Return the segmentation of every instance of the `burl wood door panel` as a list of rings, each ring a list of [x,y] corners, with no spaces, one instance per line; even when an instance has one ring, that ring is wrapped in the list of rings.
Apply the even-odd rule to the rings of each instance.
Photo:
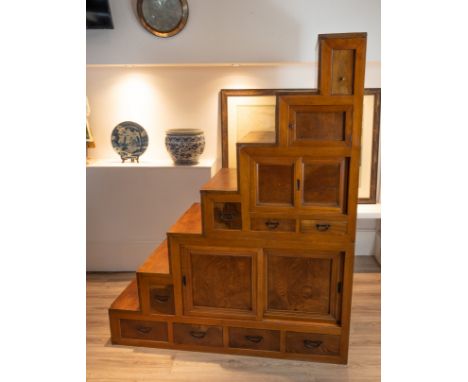
[[[294,207],[295,183],[295,160],[287,158],[252,158],[251,172],[252,176],[250,184],[254,186],[252,190],[252,205],[271,207]]]
[[[347,146],[351,146],[352,124],[352,106],[348,105],[306,105],[302,104],[298,105],[290,104],[288,111],[288,125],[283,127],[282,131],[286,132],[287,136],[287,142],[289,146],[314,146],[318,145]]]
[[[343,256],[341,252],[323,252],[292,250],[264,249],[266,259],[265,263],[266,285],[266,307],[265,316],[283,316],[291,318],[305,318],[313,320],[338,322],[340,318],[342,267]]]
[[[354,73],[355,53],[355,49],[332,49],[332,66],[331,89],[331,95],[352,95],[354,86]]]
[[[184,300],[184,312],[189,315],[216,316],[245,316],[252,317],[256,311],[256,252],[242,249],[224,249],[185,248],[182,252]]]
[[[301,202],[301,207],[328,209],[345,214],[346,214],[347,187],[349,167],[347,158],[333,159],[316,159],[304,158],[302,162],[302,179]]]

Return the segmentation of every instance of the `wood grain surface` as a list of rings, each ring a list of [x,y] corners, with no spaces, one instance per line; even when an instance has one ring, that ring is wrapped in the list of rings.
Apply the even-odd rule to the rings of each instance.
[[[369,382],[380,381],[380,273],[357,273],[354,277],[351,330],[348,366],[255,357],[138,347],[111,345],[107,308],[135,276],[135,273],[111,273],[109,274],[89,274],[87,278],[87,382],[143,381],[176,382],[294,382]]]

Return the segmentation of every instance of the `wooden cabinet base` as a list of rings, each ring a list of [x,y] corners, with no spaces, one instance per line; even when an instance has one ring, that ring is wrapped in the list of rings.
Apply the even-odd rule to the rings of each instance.
[[[343,364],[347,364],[347,355],[339,352],[340,341],[341,337],[337,335],[297,332],[288,331],[285,325],[273,324],[258,328],[240,328],[229,325],[229,321],[220,321],[212,325],[200,325],[198,321],[194,323],[186,319],[182,321],[180,319],[149,322],[154,316],[141,320],[141,315],[137,314],[133,315],[117,313],[110,313],[110,318],[112,331],[111,340],[112,344],[132,346],[207,352],[289,359]],[[148,329],[167,326],[168,337],[164,336],[164,329],[158,338],[158,333],[154,329],[155,336],[151,337]],[[142,329],[143,333],[128,333],[128,327]]]

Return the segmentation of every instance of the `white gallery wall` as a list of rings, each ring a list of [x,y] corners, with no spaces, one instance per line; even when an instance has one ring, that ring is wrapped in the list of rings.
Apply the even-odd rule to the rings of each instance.
[[[321,33],[368,32],[367,61],[380,61],[380,0],[188,0],[189,14],[187,25],[180,33],[168,39],[158,38],[146,31],[140,24],[136,10],[136,0],[109,0],[115,29],[111,30],[87,30],[87,64],[143,64],[263,62],[309,62],[316,61],[317,35]]]
[[[204,170],[196,170],[189,176],[185,169],[155,170],[147,171],[154,178],[149,185],[140,179],[133,187],[127,187],[138,175],[134,174],[135,168],[99,167],[88,166],[87,196],[88,236],[87,270],[134,270],[148,254],[148,248],[161,238],[169,227],[168,221],[198,199],[198,187],[192,192],[184,191],[184,178],[188,181],[186,188],[203,183],[220,164],[220,116],[219,89],[262,88],[315,88],[317,84],[317,34],[322,33],[351,32],[368,32],[366,87],[380,87],[380,2],[373,0],[334,0],[330,1],[298,0],[281,1],[277,0],[189,0],[189,18],[186,28],[174,37],[163,39],[150,34],[140,25],[136,11],[136,0],[110,0],[115,30],[87,30],[87,95],[91,109],[89,120],[96,146],[88,150],[88,156],[96,160],[118,162],[119,158],[112,148],[110,141],[111,131],[118,123],[129,120],[141,124],[149,134],[149,147],[140,159],[150,167],[170,161],[164,142],[165,130],[173,128],[197,128],[205,131],[206,147],[201,159],[206,165]],[[373,253],[375,233],[374,222],[358,222],[357,255],[369,255]],[[121,211],[119,218],[133,223],[115,225],[116,211]],[[174,186],[170,193],[164,184],[167,180]],[[109,193],[116,202],[115,206],[108,203]],[[129,188],[136,197],[128,197]],[[141,208],[141,199],[149,208]],[[103,228],[109,223],[114,229]],[[174,214],[167,213],[173,207]]]

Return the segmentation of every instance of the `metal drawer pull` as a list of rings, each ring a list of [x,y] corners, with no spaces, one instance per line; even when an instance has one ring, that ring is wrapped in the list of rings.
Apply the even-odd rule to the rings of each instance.
[[[220,221],[229,222],[233,221],[236,215],[235,213],[229,212],[220,212],[219,215],[219,219]]]
[[[136,328],[137,331],[142,334],[149,334],[147,333],[151,332],[152,328],[150,327],[146,327],[140,326]]]
[[[200,339],[204,338],[206,336],[206,332],[196,331],[192,331],[191,330],[190,335],[195,338]]]
[[[330,224],[316,224],[316,228],[317,230],[322,232],[326,231],[330,228]]]
[[[316,341],[308,340],[307,339],[303,341],[305,349],[306,348],[311,349],[315,349],[319,347],[323,342],[319,340]]]
[[[167,295],[154,295],[154,300],[158,301],[156,302],[162,303],[167,302],[169,300],[169,296]]]
[[[258,343],[262,341],[263,337],[262,336],[258,336],[246,335],[245,338],[249,341],[254,343]]]
[[[279,221],[275,220],[267,220],[265,223],[265,224],[268,229],[276,229],[279,225]]]

